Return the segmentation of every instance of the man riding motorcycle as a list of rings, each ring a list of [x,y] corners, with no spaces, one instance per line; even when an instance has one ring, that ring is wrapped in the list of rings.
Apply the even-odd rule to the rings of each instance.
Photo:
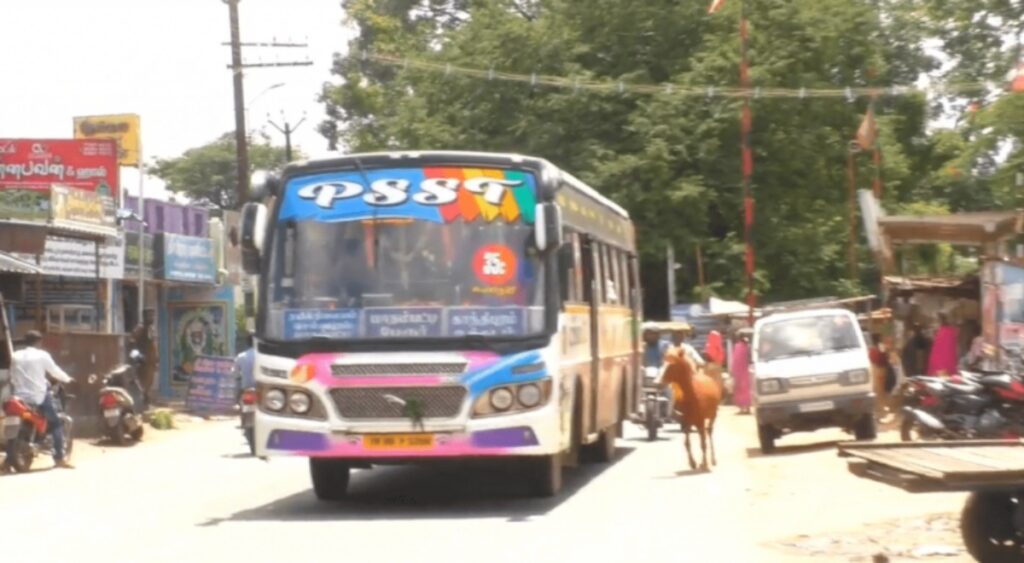
[[[643,361],[643,368],[655,367],[660,370],[663,366],[665,356],[671,346],[669,342],[661,339],[660,332],[657,326],[652,323],[645,323],[643,326],[643,338],[645,343]],[[666,387],[662,392],[669,401],[670,406],[673,400],[673,395],[670,387]]]
[[[53,439],[55,468],[73,468],[65,458],[63,421],[58,416],[49,387],[48,376],[62,383],[70,383],[73,379],[59,367],[48,352],[38,347],[42,341],[42,335],[37,331],[28,331],[24,338],[25,347],[13,353],[12,383],[15,396],[41,412],[47,419],[47,428]],[[11,466],[8,460],[13,458],[15,440],[8,441],[5,461],[0,467],[0,473],[10,472]]]

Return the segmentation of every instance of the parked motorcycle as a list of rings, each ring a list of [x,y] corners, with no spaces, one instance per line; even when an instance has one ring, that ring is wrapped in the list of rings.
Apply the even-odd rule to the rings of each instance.
[[[119,366],[104,377],[99,394],[99,406],[105,422],[105,435],[118,445],[141,441],[144,431],[144,423],[142,415],[143,391],[138,376],[138,371],[145,357],[137,350],[132,350],[129,356],[129,363]]]
[[[1007,373],[979,373],[965,372],[955,381],[921,376],[910,378],[903,391],[904,415],[901,425],[901,439],[906,442],[918,439],[962,439],[1018,437],[1024,436],[1024,384],[1019,378]]]
[[[19,473],[29,472],[36,456],[47,454],[53,456],[54,450],[52,435],[48,432],[48,421],[40,411],[16,397],[10,397],[4,403],[3,408],[5,416],[3,429],[6,439],[15,441],[12,458],[6,461]],[[75,397],[67,394],[62,385],[55,385],[50,391],[58,416],[63,422],[65,438],[65,457],[69,458],[73,451],[73,419],[66,413],[69,402]]]

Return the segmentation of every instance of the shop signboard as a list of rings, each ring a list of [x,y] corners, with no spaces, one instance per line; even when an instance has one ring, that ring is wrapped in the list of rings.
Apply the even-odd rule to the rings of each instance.
[[[157,239],[160,247],[157,251],[157,255],[162,261],[156,266],[161,278],[170,281],[216,284],[216,270],[214,248],[212,239],[162,233]]]
[[[78,139],[0,139],[0,218],[31,220],[46,220],[50,218],[50,190],[52,185],[57,184],[96,193],[116,200],[119,181],[116,141],[106,139],[84,140]]]
[[[173,303],[168,306],[170,329],[169,335],[171,383],[176,384],[187,383],[191,377],[198,372],[201,357],[206,356],[224,357],[230,353],[228,342],[230,335],[228,328],[228,304],[223,302],[187,303]]]
[[[186,397],[186,407],[192,412],[202,414],[228,414],[233,412],[237,398],[237,384],[232,373],[234,359],[225,357],[200,356],[196,358],[194,371],[189,379]]]
[[[125,278],[136,279],[139,275],[139,234],[136,232],[125,232]],[[145,250],[144,265],[144,278],[153,280],[155,255],[154,250],[154,236],[147,234],[143,234],[143,246]]]
[[[119,165],[131,167],[138,166],[139,161],[140,131],[140,119],[138,115],[131,114],[84,116],[74,118],[74,138],[79,139],[111,139],[117,142]]]
[[[38,262],[45,275],[79,278],[96,278],[96,248],[94,242],[50,235],[46,237],[45,249]],[[123,240],[115,240],[107,244],[100,244],[100,266],[99,277],[105,279],[124,279],[125,269]],[[34,255],[11,254],[30,263],[37,263]]]
[[[76,228],[96,228],[110,231],[116,234],[115,205],[113,199],[99,194],[62,185],[54,184],[51,188],[50,195],[51,220],[55,225]]]

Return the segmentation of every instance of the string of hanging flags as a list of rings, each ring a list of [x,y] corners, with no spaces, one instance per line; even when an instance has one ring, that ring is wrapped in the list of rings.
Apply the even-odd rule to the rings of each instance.
[[[786,88],[782,87],[701,85],[657,84],[599,80],[532,73],[528,74],[503,71],[493,68],[481,68],[363,51],[356,55],[362,60],[388,66],[485,80],[523,83],[535,87],[542,86],[581,91],[608,93],[660,94],[685,97],[734,98],[844,98],[851,102],[859,98],[873,99],[885,96],[892,97],[914,95],[958,95],[987,93],[1000,89],[1002,85],[992,82],[933,83],[926,85],[856,86],[824,88]]]

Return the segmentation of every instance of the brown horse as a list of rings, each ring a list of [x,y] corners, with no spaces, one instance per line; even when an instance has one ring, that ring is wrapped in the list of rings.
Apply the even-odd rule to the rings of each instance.
[[[685,434],[685,445],[691,469],[696,469],[696,463],[691,452],[690,439],[691,427],[696,429],[699,436],[703,459],[701,468],[708,471],[708,446],[710,442],[711,458],[711,465],[717,465],[713,440],[713,430],[718,408],[722,398],[721,388],[713,379],[697,369],[696,365],[681,348],[675,347],[666,352],[665,367],[662,377],[662,385],[672,385],[675,399],[675,408],[682,414],[681,421]]]

